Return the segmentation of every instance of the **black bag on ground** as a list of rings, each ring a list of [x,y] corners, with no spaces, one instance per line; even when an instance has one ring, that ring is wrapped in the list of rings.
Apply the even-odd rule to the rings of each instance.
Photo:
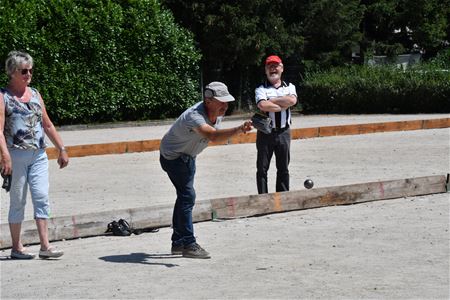
[[[130,236],[132,232],[132,228],[131,230],[129,223],[126,220],[122,219],[118,220],[120,221],[114,221],[108,224],[106,233],[107,233],[111,232],[113,235],[118,236]]]
[[[111,232],[113,235],[118,236],[129,236],[132,234],[138,235],[143,233],[146,232],[157,232],[160,230],[157,228],[133,229],[126,220],[122,219],[118,220],[120,221],[115,221],[115,220],[108,224],[107,229],[105,233],[107,233]]]

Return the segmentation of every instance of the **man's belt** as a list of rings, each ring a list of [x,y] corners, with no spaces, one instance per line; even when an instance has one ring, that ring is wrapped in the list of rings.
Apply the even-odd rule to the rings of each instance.
[[[286,126],[282,128],[272,128],[272,132],[279,132],[277,133],[283,132],[288,129],[289,129],[289,126]]]

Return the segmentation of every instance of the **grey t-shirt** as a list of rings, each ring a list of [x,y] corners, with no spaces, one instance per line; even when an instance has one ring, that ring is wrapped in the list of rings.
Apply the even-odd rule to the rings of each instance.
[[[160,154],[165,158],[169,160],[178,159],[182,154],[186,154],[195,157],[207,147],[209,142],[206,138],[194,131],[194,129],[204,124],[208,124],[213,127],[218,128],[222,118],[217,118],[216,124],[212,124],[208,118],[205,109],[203,101],[197,103],[182,113],[162,139],[160,145]]]

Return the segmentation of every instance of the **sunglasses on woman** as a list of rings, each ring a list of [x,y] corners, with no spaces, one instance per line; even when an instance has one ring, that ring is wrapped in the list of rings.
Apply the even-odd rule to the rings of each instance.
[[[25,75],[29,72],[31,76],[33,73],[33,69],[31,68],[29,69],[19,69],[19,70],[23,76],[24,75]]]

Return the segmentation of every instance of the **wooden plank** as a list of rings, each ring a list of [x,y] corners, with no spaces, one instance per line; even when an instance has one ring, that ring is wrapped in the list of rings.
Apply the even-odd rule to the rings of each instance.
[[[303,128],[291,129],[291,136],[293,140],[298,139],[302,139],[318,137],[319,135],[319,127],[316,127],[312,128]]]
[[[107,225],[114,220],[125,219],[134,228],[158,228],[170,226],[172,221],[173,205],[161,205],[137,208],[100,212],[69,216],[50,218],[48,223],[49,233],[49,239],[53,241],[58,240],[103,235],[107,229]],[[21,239],[24,244],[31,244],[39,242],[39,237],[34,220],[28,220],[22,223],[22,232]],[[209,199],[202,201],[197,201],[193,214],[193,220],[196,222],[212,220],[211,205]],[[11,247],[11,242],[8,224],[0,224],[0,248]]]
[[[319,136],[322,137],[344,135],[352,135],[373,133],[380,132],[404,131],[411,130],[417,130],[422,129],[423,125],[423,120],[414,120],[412,121],[407,121],[389,122],[377,123],[357,124],[349,125],[333,126],[329,126],[319,127]]]
[[[160,141],[159,139],[155,140],[145,140],[132,142],[127,144],[126,153],[140,152],[155,151],[159,151]]]
[[[256,142],[256,134],[255,132],[251,132],[249,133],[245,133],[247,134],[242,133],[232,137],[224,141],[213,142],[209,142],[208,146],[220,146],[232,144],[252,143]]]
[[[440,119],[433,119],[423,120],[423,129],[429,129],[446,128],[450,127],[450,118],[444,118]]]
[[[360,134],[364,134],[382,132],[402,131],[413,130],[417,130],[422,129],[422,120],[415,121],[404,121],[390,122],[370,124],[360,124],[359,128]]]
[[[318,130],[319,130],[318,135],[320,137],[336,136],[341,135],[353,135],[360,134],[359,127],[359,125],[343,125],[341,126],[327,126],[319,127]]]
[[[255,143],[256,141],[256,132],[251,132],[249,133],[236,135],[236,136],[230,138],[228,142],[228,144],[234,144],[251,143]]]
[[[303,128],[291,129],[292,140],[299,139],[345,135],[352,135],[382,132],[441,128],[446,128],[450,127],[450,118],[444,118],[442,119],[419,120],[391,122],[373,123],[346,125]],[[66,147],[70,157],[81,157],[94,155],[117,154],[138,152],[155,151],[159,151],[160,140],[140,140],[142,141],[119,142],[100,144],[95,144],[68,146]],[[231,144],[254,143],[256,140],[256,132],[251,132],[246,134],[240,134],[225,141],[217,142],[210,142],[209,146],[221,146]],[[58,156],[58,152],[53,146],[46,149],[49,159],[56,159]]]
[[[372,182],[334,187],[316,188],[309,190],[302,190],[261,195],[254,195],[216,199],[211,200],[211,205],[214,212],[212,213],[218,218],[228,218],[243,217],[276,212],[319,207],[334,205],[351,204],[368,201],[380,200],[445,192],[446,176],[429,176],[416,178],[378,182]]]
[[[118,142],[99,144],[91,144],[83,145],[67,146],[66,148],[70,157],[81,157],[97,155],[116,154],[139,152],[154,151],[159,150],[160,140],[143,140],[141,141]],[[59,154],[58,150],[53,147],[45,149],[50,160],[51,159],[56,159]]]
[[[49,239],[53,240],[70,239],[82,237],[95,236],[104,234],[107,228],[108,223],[122,218],[128,221],[131,226],[136,226],[132,220],[143,228],[152,227],[162,227],[170,225],[173,207],[165,205],[151,207],[128,209],[93,213],[69,216],[49,218]],[[29,220],[22,223],[22,241],[27,244],[36,243],[40,240],[38,234],[34,221]],[[0,247],[9,246],[11,243],[9,235],[4,235],[4,230],[8,224],[2,224],[1,232]]]
[[[193,214],[193,218],[195,222],[211,220],[213,218],[230,218],[243,217],[310,208],[314,208],[334,205],[351,204],[370,201],[440,193],[446,192],[446,176],[440,175],[405,179],[364,183],[332,187],[316,188],[309,190],[302,190],[279,193],[233,197],[197,201]],[[49,219],[49,240],[69,239],[100,235],[104,234],[109,222],[123,218],[129,222],[132,227],[139,228],[157,228],[170,226],[173,212],[173,204],[100,212],[69,216],[57,217]],[[39,239],[34,220],[29,220],[22,223],[22,239],[25,244],[39,243]],[[0,248],[6,248],[11,246],[8,224],[0,224]]]

